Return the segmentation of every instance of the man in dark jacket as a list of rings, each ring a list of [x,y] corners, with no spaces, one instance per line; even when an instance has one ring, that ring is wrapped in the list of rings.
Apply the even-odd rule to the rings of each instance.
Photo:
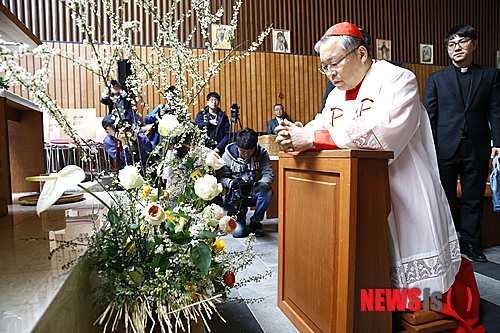
[[[288,118],[284,111],[284,108],[282,104],[275,104],[273,108],[273,110],[275,117],[267,122],[267,128],[266,133],[270,135],[276,135],[275,128],[285,119],[291,122],[293,122],[292,120]]]
[[[210,142],[205,143],[207,147],[213,149],[219,154],[223,154],[225,148],[229,141],[230,124],[227,115],[219,108],[220,100],[220,96],[217,92],[212,92],[207,95],[207,106],[197,114],[194,122],[200,129],[206,128],[208,137],[210,138]]]
[[[115,80],[111,80],[108,85],[108,90],[102,96],[100,103],[107,105],[109,110],[108,114],[114,114],[118,117],[119,113],[119,119],[132,125],[134,124],[139,126],[143,126],[143,121],[141,117],[133,111],[127,92],[121,89],[119,82]]]
[[[473,64],[473,55],[478,43],[476,30],[467,24],[453,27],[446,35],[444,40],[452,65],[430,75],[426,84],[423,102],[429,116],[437,153],[441,181],[447,197],[457,229],[460,234],[461,251],[474,261],[488,261],[480,248],[479,239],[480,233],[479,224],[483,209],[483,201],[489,166],[489,159],[500,153],[500,100],[500,77],[497,69]],[[457,181],[459,174],[462,193],[461,201],[457,203]],[[490,143],[493,138],[493,149]]]
[[[146,136],[140,129],[128,127],[117,129],[115,124],[116,122],[116,115],[108,115],[102,119],[102,125],[107,135],[103,141],[103,145],[106,151],[115,161],[115,169],[118,170],[122,169],[126,165],[132,165],[136,162],[141,162],[142,168],[141,168],[144,173],[146,164],[149,158],[149,154],[152,150],[152,146],[149,140]],[[129,143],[131,147],[129,149]]]
[[[259,237],[264,235],[261,224],[264,215],[270,204],[274,192],[271,187],[274,181],[274,176],[268,153],[264,148],[257,143],[258,139],[255,130],[246,128],[239,131],[236,135],[235,142],[228,145],[223,157],[225,166],[219,170],[218,177],[224,188],[228,189],[226,200],[229,204],[228,215],[237,215],[236,221],[238,226],[233,234],[233,237],[244,237],[248,235],[246,228],[246,216],[248,207],[255,206],[256,208],[254,213],[250,220],[250,231]]]

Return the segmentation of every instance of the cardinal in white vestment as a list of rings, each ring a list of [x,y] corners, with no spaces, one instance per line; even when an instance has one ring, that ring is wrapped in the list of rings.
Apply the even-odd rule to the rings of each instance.
[[[433,140],[427,113],[420,102],[416,78],[412,72],[383,61],[372,61],[362,45],[346,45],[346,50],[342,46],[342,42],[349,44],[350,36],[331,36],[318,45],[323,66],[319,69],[331,77],[336,88],[328,95],[323,112],[304,127],[297,125],[282,126],[282,144],[289,144],[293,150],[303,150],[313,147],[319,149],[352,148],[364,148],[394,151],[394,159],[389,162],[389,176],[392,208],[388,219],[391,284],[393,288],[430,288],[431,292],[445,293],[453,283],[461,262],[459,243],[445,195],[440,182]],[[294,140],[299,132],[304,134],[310,146],[304,147],[297,146]],[[345,27],[351,23],[341,23]]]
[[[355,25],[345,22],[331,27],[314,47],[320,54],[321,66],[318,70],[326,75],[336,87],[328,96],[323,112],[306,125],[284,121],[276,129],[278,142],[285,146],[289,152],[298,152],[310,149],[362,148],[394,151],[394,157],[388,165],[391,200],[391,210],[388,221],[391,284],[392,288],[419,289],[429,288],[431,292],[446,293],[454,282],[462,262],[457,235],[444,191],[440,182],[436,156],[429,120],[425,109],[420,102],[417,82],[414,73],[384,61],[373,61],[369,55],[361,33]]]

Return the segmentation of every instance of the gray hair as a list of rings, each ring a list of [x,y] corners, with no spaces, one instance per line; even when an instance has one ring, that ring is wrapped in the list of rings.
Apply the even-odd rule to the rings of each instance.
[[[363,46],[368,49],[366,43],[363,39],[356,37],[344,35],[330,35],[322,37],[316,44],[315,43],[314,50],[319,53],[319,50],[322,44],[326,43],[328,41],[332,38],[339,38],[340,45],[344,50],[349,51],[349,52],[362,45]]]

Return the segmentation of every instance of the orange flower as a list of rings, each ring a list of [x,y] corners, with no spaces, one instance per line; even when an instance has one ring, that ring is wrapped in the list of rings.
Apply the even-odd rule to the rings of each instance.
[[[227,271],[224,274],[224,283],[229,287],[233,287],[235,283],[235,274],[233,272]]]
[[[226,233],[231,234],[235,231],[237,227],[237,223],[236,222],[232,217],[228,216],[224,216],[219,222],[219,226],[220,230]]]

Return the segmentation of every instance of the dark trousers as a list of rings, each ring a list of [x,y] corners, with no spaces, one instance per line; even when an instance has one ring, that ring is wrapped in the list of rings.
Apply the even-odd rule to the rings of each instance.
[[[447,197],[450,207],[456,228],[460,233],[460,242],[471,241],[478,246],[480,233],[479,225],[483,210],[483,200],[489,168],[489,160],[476,159],[472,142],[469,138],[463,138],[455,154],[449,159],[438,159],[441,182]],[[457,199],[457,181],[460,174],[460,180],[462,195],[460,200]]]

